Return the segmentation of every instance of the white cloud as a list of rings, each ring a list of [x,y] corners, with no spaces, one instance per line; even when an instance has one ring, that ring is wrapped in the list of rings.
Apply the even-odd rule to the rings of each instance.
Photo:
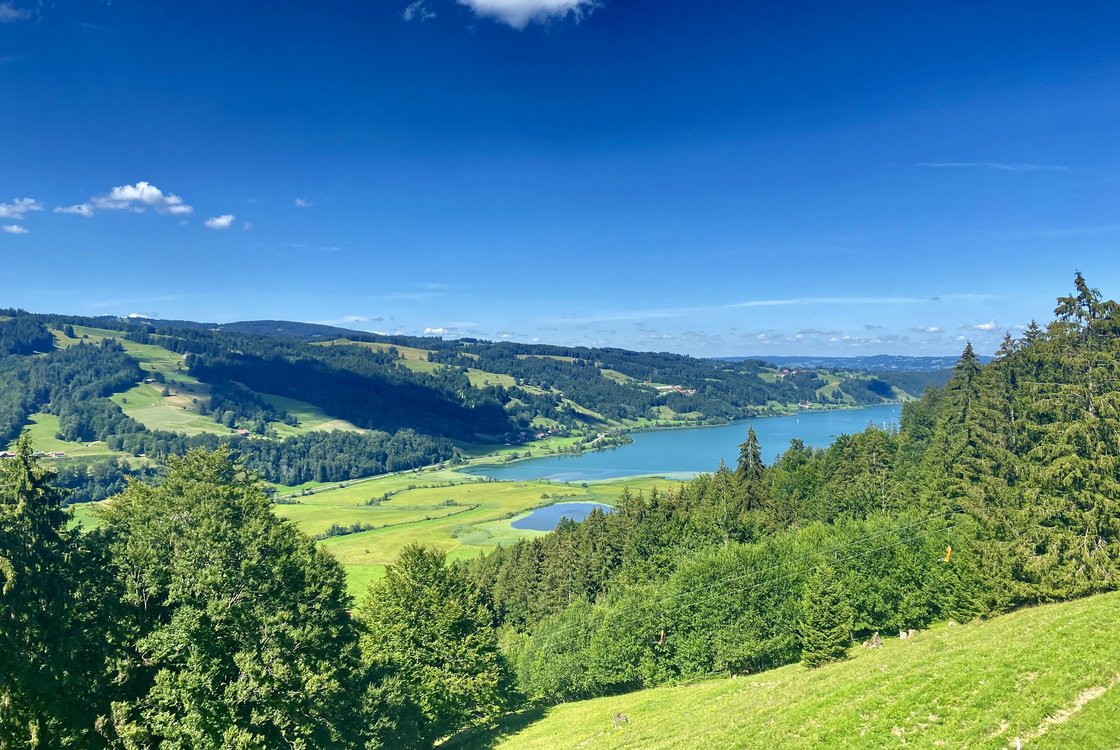
[[[244,231],[248,231],[252,230],[254,225],[250,222],[246,221],[243,225],[243,229]]]
[[[437,14],[429,8],[427,4],[427,0],[416,0],[406,7],[402,13],[402,18],[406,21],[411,21],[415,20],[424,21],[435,19]]]
[[[518,29],[523,29],[532,21],[543,21],[553,17],[561,17],[570,14],[575,15],[577,20],[598,5],[597,0],[457,0],[459,4],[469,6],[477,15],[491,17]]]
[[[595,315],[545,318],[551,322],[559,324],[589,323],[634,320],[646,320],[658,318],[673,318],[718,311],[755,308],[795,306],[807,307],[833,305],[906,305],[939,304],[946,301],[981,300],[995,299],[992,294],[954,293],[925,297],[804,297],[748,300],[722,304],[689,307],[648,309],[612,312]]]
[[[11,224],[2,226],[2,231],[9,234],[20,235],[25,235],[31,233],[25,227],[18,225]]]
[[[450,333],[449,329],[442,327],[426,327],[423,331],[423,335],[431,335],[440,336]]]
[[[0,218],[23,220],[25,213],[44,210],[43,204],[33,198],[14,198],[12,203],[0,203]]]
[[[916,333],[924,333],[931,334],[942,333],[943,329],[939,327],[933,326],[922,326],[910,329]]]
[[[88,203],[83,203],[65,207],[57,207],[54,209],[54,213],[63,214],[71,214],[78,215],[89,218],[93,216],[94,212],[92,206]]]
[[[295,206],[302,208],[306,208],[312,206],[312,202],[307,199],[299,197],[295,197],[294,202]]]
[[[90,202],[97,208],[108,210],[129,210],[142,213],[147,207],[152,207],[160,213],[175,215],[191,214],[194,208],[184,203],[182,198],[173,193],[165,193],[157,187],[146,181],[140,181],[135,184],[114,187],[108,194],[92,198]]]
[[[969,325],[963,325],[962,329],[988,332],[993,331],[998,327],[998,323],[994,320],[989,322]]]
[[[207,219],[204,223],[205,226],[212,229],[223,230],[229,229],[235,219],[235,216],[231,214],[227,214]]]
[[[0,3],[0,23],[11,23],[24,20],[28,20],[32,17],[32,13],[29,9],[18,8],[12,0],[6,0]]]
[[[1068,167],[1057,165],[1026,163],[989,162],[922,162],[916,166],[935,168],[976,168],[1020,172],[1049,171],[1066,171]]]

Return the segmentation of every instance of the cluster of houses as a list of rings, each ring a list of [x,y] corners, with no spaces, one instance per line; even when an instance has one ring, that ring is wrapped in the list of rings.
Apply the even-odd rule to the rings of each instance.
[[[678,393],[691,396],[696,395],[697,391],[693,388],[686,388],[680,385],[663,385],[659,386],[654,386],[659,394]]]
[[[66,454],[62,451],[51,451],[49,452],[34,452],[32,455],[33,458],[63,458]],[[0,459],[8,459],[17,457],[17,453],[13,451],[0,451]]]

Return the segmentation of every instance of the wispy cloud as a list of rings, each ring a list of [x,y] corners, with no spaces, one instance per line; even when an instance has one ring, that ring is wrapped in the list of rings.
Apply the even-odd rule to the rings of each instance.
[[[2,231],[9,234],[18,235],[25,235],[31,233],[26,228],[20,225],[11,224],[2,226]]]
[[[432,335],[439,336],[459,334],[477,328],[477,323],[469,321],[455,321],[436,326],[425,327],[423,330],[423,335]]]
[[[950,168],[983,169],[1017,172],[1060,171],[1067,171],[1068,167],[1060,165],[1029,163],[1017,163],[986,161],[974,162],[953,161],[955,162],[921,162],[916,166],[932,168]]]
[[[56,207],[53,213],[62,214],[68,214],[79,215],[88,218],[94,215],[93,207],[88,203],[83,203],[65,207]]]
[[[90,202],[94,207],[105,210],[126,210],[141,213],[149,206],[161,214],[184,215],[193,213],[193,207],[186,204],[181,197],[173,193],[165,193],[157,187],[146,181],[141,181],[134,184],[114,187],[109,193],[91,198]]]
[[[17,7],[12,0],[6,0],[0,3],[0,23],[12,23],[31,19],[33,14],[31,10]]]
[[[13,219],[20,220],[24,219],[26,213],[40,211],[44,210],[43,204],[33,198],[15,198],[11,203],[0,203],[0,218]]]
[[[1066,227],[1017,230],[1005,233],[1012,236],[1025,237],[1052,238],[1056,239],[1088,237],[1113,234],[1120,232],[1120,224],[1101,224]]]
[[[996,330],[998,327],[997,321],[993,320],[988,322],[975,324],[965,324],[961,326],[961,330],[971,330],[975,331],[988,332]]]
[[[717,305],[671,308],[660,308],[612,312],[594,315],[565,317],[550,317],[550,321],[567,324],[670,318],[675,318],[698,314],[743,309],[794,306],[808,307],[821,306],[861,306],[918,305],[953,301],[994,299],[996,295],[967,293],[930,296],[901,296],[887,297],[869,296],[801,297],[747,300]]]
[[[339,326],[365,323],[382,322],[387,319],[383,316],[358,315],[345,315],[339,318],[332,319],[307,321],[308,322],[323,325],[328,325]]]
[[[300,197],[296,197],[294,200],[294,204],[296,207],[305,208],[311,207],[313,205],[311,201],[307,199]]]
[[[166,294],[151,296],[126,298],[106,299],[100,300],[92,303],[88,306],[90,309],[99,310],[110,308],[128,306],[130,307],[149,304],[155,302],[169,302],[189,298],[194,295],[177,294]],[[139,313],[145,317],[156,318],[157,314],[147,314]]]
[[[236,217],[232,213],[208,219],[204,221],[204,224],[207,228],[219,230],[224,230],[229,229]]]
[[[412,20],[424,21],[431,20],[436,18],[436,13],[428,7],[428,0],[417,0],[407,5],[402,14],[402,18],[406,21],[414,21]]]
[[[598,0],[456,0],[462,5],[470,7],[477,15],[493,18],[516,29],[523,29],[531,22],[541,22],[570,15],[580,20],[598,5]]]
[[[909,330],[916,333],[933,334],[942,333],[943,329],[939,327],[933,326],[921,326],[917,327],[914,327]]]

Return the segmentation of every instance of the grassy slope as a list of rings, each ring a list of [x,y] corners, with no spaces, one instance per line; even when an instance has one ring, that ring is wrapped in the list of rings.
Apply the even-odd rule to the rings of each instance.
[[[59,418],[55,415],[39,412],[30,415],[28,424],[24,428],[30,435],[34,450],[48,452],[61,451],[65,453],[67,457],[82,457],[119,455],[108,449],[104,442],[83,443],[60,440],[56,436],[59,430]],[[16,443],[12,440],[11,447]]]
[[[463,738],[447,747],[525,750],[564,748],[745,748],[893,748],[897,747],[1008,748],[1020,737],[1023,747],[1104,749],[1120,747],[1120,592],[1024,610],[988,621],[953,627],[939,626],[905,642],[891,637],[880,650],[853,649],[851,660],[812,671],[794,665],[748,677],[649,690],[626,695],[563,705],[548,710],[542,719],[524,726],[532,717],[513,718],[505,736]],[[621,711],[629,720],[615,728],[611,719]]]

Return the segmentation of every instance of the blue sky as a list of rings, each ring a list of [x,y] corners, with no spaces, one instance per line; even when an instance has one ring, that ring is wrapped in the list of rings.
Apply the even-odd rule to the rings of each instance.
[[[990,353],[1004,331],[1050,316],[1054,297],[1067,291],[1076,268],[1108,296],[1120,296],[1120,4],[1113,2],[786,3],[637,0],[451,0],[291,3],[0,0],[0,306],[85,314],[145,314],[210,321],[273,318],[328,322],[366,330],[617,346],[708,355],[784,354],[957,353],[966,337]]]

